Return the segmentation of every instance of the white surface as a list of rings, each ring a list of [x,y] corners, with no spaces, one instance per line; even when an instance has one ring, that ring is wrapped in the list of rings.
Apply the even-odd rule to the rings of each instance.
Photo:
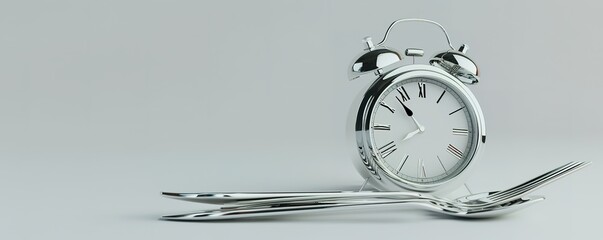
[[[391,238],[460,239],[595,239],[600,238],[601,194],[600,154],[603,116],[600,72],[603,36],[598,25],[603,20],[600,3],[595,1],[516,1],[496,3],[435,1],[411,3],[400,1],[222,1],[213,3],[194,1],[16,1],[0,3],[0,139],[1,239],[87,239],[268,238],[306,239],[310,238],[385,239]],[[456,220],[414,211],[393,211],[226,222],[192,223],[158,221],[158,216],[210,207],[160,198],[159,191],[253,191],[353,189],[362,183],[345,153],[344,126],[350,102],[367,80],[346,81],[346,65],[362,48],[361,39],[368,34],[378,40],[392,20],[407,17],[429,18],[444,24],[456,46],[466,42],[471,48],[468,53],[480,65],[483,82],[471,88],[483,107],[488,130],[488,141],[483,159],[469,181],[472,191],[506,188],[571,160],[594,161],[590,167],[537,192],[548,199],[526,210],[504,218],[481,221]],[[446,46],[438,29],[408,25],[395,29],[388,43],[397,48],[423,47],[427,57]]]

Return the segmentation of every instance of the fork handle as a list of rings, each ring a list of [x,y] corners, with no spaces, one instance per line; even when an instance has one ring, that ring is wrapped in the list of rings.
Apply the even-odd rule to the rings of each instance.
[[[411,198],[420,198],[439,199],[431,195],[414,192],[381,192],[365,191],[363,192],[283,192],[279,193],[263,192],[233,193],[163,193],[163,196],[179,200],[190,201],[200,203],[204,203],[224,205],[229,207],[246,205],[244,206],[257,205],[280,204],[298,202],[338,200],[353,200],[385,198],[394,199],[392,200]]]
[[[424,199],[406,199],[402,200],[383,200],[361,201],[342,201],[326,202],[304,203],[297,205],[293,203],[289,204],[275,205],[269,205],[258,207],[250,207],[226,208],[184,214],[163,216],[162,220],[193,221],[207,221],[233,219],[255,217],[262,217],[284,215],[289,215],[299,213],[316,213],[354,208],[355,209],[371,208],[376,206],[391,205],[415,205],[428,208],[433,210],[442,211],[441,207],[437,207],[433,205],[428,201]],[[449,209],[451,212],[455,209]]]

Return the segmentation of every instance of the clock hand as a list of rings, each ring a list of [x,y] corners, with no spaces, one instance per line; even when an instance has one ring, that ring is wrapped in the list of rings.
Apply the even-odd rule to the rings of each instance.
[[[414,131],[407,134],[402,140],[403,141],[409,139],[415,135],[419,133],[421,133],[425,131],[425,127],[421,125],[416,121],[414,117],[411,117],[416,124],[417,124],[418,127],[419,128]]]
[[[417,126],[419,131],[421,132],[425,131],[425,127],[418,123],[418,122],[412,115],[411,117],[412,119]]]
[[[404,141],[411,138],[412,137],[418,133],[422,132],[421,129],[418,129],[414,131],[407,134],[402,140],[403,141]]]
[[[404,109],[406,113],[410,118],[411,116],[412,118],[413,114],[412,110],[407,107],[403,102],[403,101],[400,100],[398,96],[396,96],[396,99],[400,102]]]
[[[407,115],[412,118],[413,122],[416,124],[419,129],[417,129],[421,132],[425,131],[425,127],[418,123],[418,121],[414,118],[413,113],[414,112],[410,109],[403,103],[397,95],[396,98],[399,102],[400,102],[404,109]]]

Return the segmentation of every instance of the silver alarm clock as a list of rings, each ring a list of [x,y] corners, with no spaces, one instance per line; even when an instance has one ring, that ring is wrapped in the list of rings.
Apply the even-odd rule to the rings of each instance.
[[[377,77],[357,98],[352,108],[348,127],[355,164],[361,175],[372,185],[380,190],[393,191],[405,190],[427,192],[446,192],[456,188],[463,184],[467,174],[476,161],[486,141],[484,118],[478,102],[467,86],[479,82],[477,65],[465,54],[468,48],[465,44],[455,50],[445,29],[439,24],[433,21],[422,19],[402,19],[393,22],[387,30],[382,41],[374,46],[370,38],[365,38],[366,48],[349,67],[349,76],[351,80],[367,73],[374,73]],[[403,53],[383,45],[394,25],[403,22],[419,22],[433,24],[443,31],[450,49],[437,54],[429,60],[429,64],[412,64],[393,67],[406,56],[415,58],[423,55],[423,49],[409,48]]]

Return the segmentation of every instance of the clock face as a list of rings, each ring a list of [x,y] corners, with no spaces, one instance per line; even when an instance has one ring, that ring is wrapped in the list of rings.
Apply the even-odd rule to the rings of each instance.
[[[437,183],[451,179],[460,173],[470,161],[476,143],[474,133],[478,132],[473,120],[471,107],[455,90],[444,83],[430,78],[421,77],[406,79],[395,83],[388,87],[380,96],[370,118],[371,127],[370,132],[371,144],[377,158],[377,163],[391,178],[422,184]]]

